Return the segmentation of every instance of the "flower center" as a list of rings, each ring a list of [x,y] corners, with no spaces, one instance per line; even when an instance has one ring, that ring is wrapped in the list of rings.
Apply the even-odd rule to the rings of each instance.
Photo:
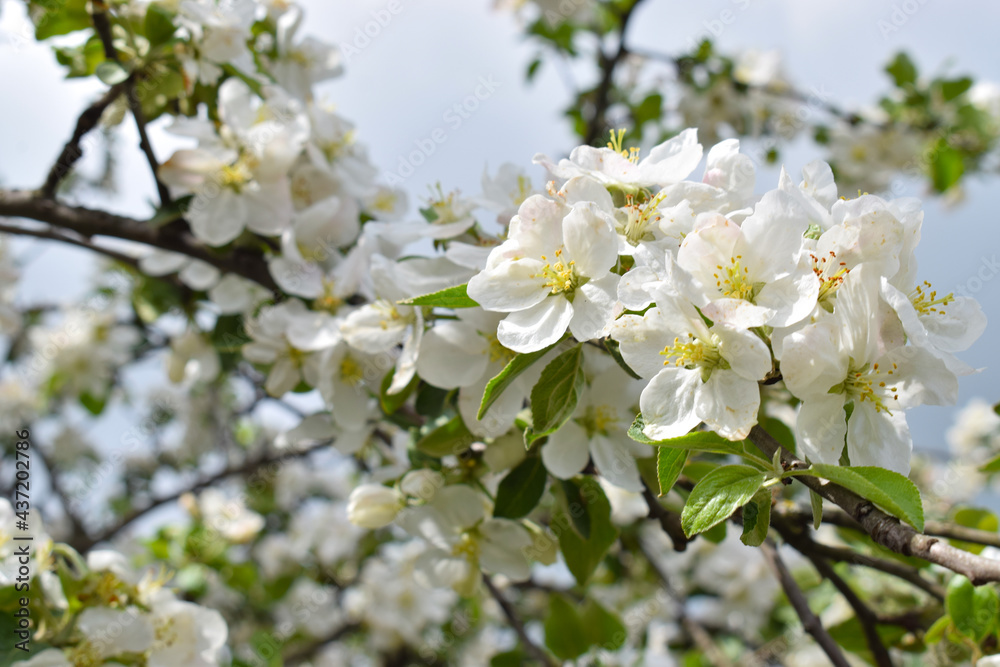
[[[500,343],[495,333],[481,334],[486,338],[488,345],[488,351],[490,362],[502,361],[506,365],[516,355],[513,351],[507,348]]]
[[[725,370],[730,368],[728,361],[722,357],[718,347],[718,338],[714,334],[711,341],[705,341],[691,333],[687,333],[687,341],[682,343],[680,337],[674,337],[673,346],[667,346],[659,353],[666,357],[663,366],[672,364],[677,367],[681,367],[691,370],[701,368],[703,382],[708,380],[713,370],[717,368]]]
[[[834,251],[829,251],[828,256],[820,257],[810,254],[813,264],[813,271],[820,282],[820,286],[818,300],[821,307],[831,313],[833,309],[832,299],[846,276],[850,271],[845,262],[838,262]]]
[[[640,151],[639,147],[633,147],[626,149],[623,148],[622,144],[626,131],[625,129],[619,129],[616,134],[615,130],[609,130],[610,140],[606,146],[618,153],[630,162],[634,164],[638,163]]]
[[[382,315],[379,325],[384,330],[388,329],[390,323],[403,320],[404,316],[398,311],[394,304],[386,300],[380,299],[371,305]]]
[[[717,286],[723,297],[735,298],[752,302],[763,286],[763,283],[751,283],[748,268],[741,265],[742,254],[731,258],[730,264],[725,266],[721,265],[716,266],[717,272],[713,273]]]
[[[461,539],[453,546],[452,553],[453,556],[463,556],[471,562],[478,561],[480,550],[479,542],[476,536],[471,531],[462,534]]]
[[[314,310],[323,310],[332,313],[336,313],[339,308],[343,303],[343,299],[336,295],[334,281],[327,279],[323,279],[323,294],[315,299],[313,303]]]
[[[652,240],[653,236],[649,231],[650,227],[661,220],[662,216],[659,215],[658,205],[666,197],[666,192],[662,191],[654,197],[648,200],[645,204],[639,205],[633,203],[634,199],[632,195],[626,195],[626,205],[625,209],[627,216],[624,224],[619,223],[618,230],[631,245],[635,246],[644,240]]]
[[[546,262],[540,272],[530,277],[541,277],[545,279],[544,286],[550,290],[550,294],[555,295],[562,293],[572,293],[581,283],[581,276],[576,272],[575,262],[571,260],[567,262],[562,259],[563,248],[555,250],[555,262],[549,262],[547,256],[542,255],[541,259]]]
[[[353,386],[358,385],[362,380],[364,376],[363,370],[358,362],[352,357],[348,355],[342,359],[339,368],[341,379],[344,383]]]
[[[944,308],[938,306],[945,306],[954,301],[953,293],[950,293],[941,298],[937,298],[937,291],[930,291],[932,286],[930,282],[924,281],[923,285],[919,285],[908,295],[911,302],[920,315],[927,315],[933,313],[944,315],[946,312]]]
[[[602,405],[596,406],[592,405],[587,407],[583,416],[575,420],[587,433],[590,438],[598,434],[607,435],[619,424],[618,412],[612,407],[608,405]]]
[[[893,376],[898,368],[894,362],[891,369],[883,370],[877,362],[870,367],[866,364],[859,369],[853,368],[853,361],[844,382],[831,388],[828,392],[836,394],[843,393],[847,397],[860,403],[871,402],[877,412],[884,412],[892,417],[892,413],[885,403],[890,399],[898,401],[897,386],[887,386],[894,380]]]
[[[220,185],[230,188],[239,193],[243,187],[253,179],[253,170],[257,165],[257,159],[247,153],[243,153],[233,164],[222,167],[218,175]]]

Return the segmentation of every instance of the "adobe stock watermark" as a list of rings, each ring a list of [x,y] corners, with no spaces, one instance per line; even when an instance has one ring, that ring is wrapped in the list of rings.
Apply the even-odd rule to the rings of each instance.
[[[702,29],[687,40],[686,51],[694,51],[705,39],[717,39],[724,33],[727,27],[733,25],[737,19],[737,12],[728,8],[722,10],[716,17],[702,21]],[[740,12],[746,11],[752,4],[753,0],[730,0],[731,4],[735,6]]]
[[[478,83],[471,93],[445,110],[441,118],[448,127],[437,127],[427,135],[413,141],[415,148],[398,157],[397,168],[393,171],[386,171],[383,176],[387,185],[393,187],[401,184],[416,172],[437,149],[449,140],[449,133],[458,130],[480,107],[482,103],[489,99],[502,84],[491,75],[478,76]]]
[[[367,21],[361,26],[355,27],[351,38],[342,42],[340,46],[345,62],[349,63],[353,58],[358,56],[373,43],[392,22],[405,8],[402,0],[389,0],[383,8],[370,12],[371,19]]]
[[[897,32],[908,23],[910,19],[918,13],[922,6],[926,5],[929,0],[905,0],[900,3],[893,3],[891,11],[887,18],[885,17],[878,19],[876,24],[882,36],[883,40],[887,40],[890,35]]]

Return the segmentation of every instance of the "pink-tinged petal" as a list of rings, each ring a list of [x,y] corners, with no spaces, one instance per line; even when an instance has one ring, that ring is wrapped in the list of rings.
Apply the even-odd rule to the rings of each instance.
[[[796,440],[802,454],[812,461],[830,464],[838,464],[844,446],[847,429],[844,410],[844,397],[840,394],[818,394],[803,402],[797,416],[795,428]]]
[[[651,439],[659,440],[679,437],[688,433],[702,421],[695,411],[695,397],[702,387],[700,371],[680,368],[667,367],[654,377],[640,395],[640,409],[645,421],[644,434]]]
[[[530,308],[512,313],[499,324],[497,334],[499,342],[507,348],[516,352],[525,353],[542,349],[556,342],[563,336],[573,317],[573,307],[566,299],[559,296],[553,296]]]

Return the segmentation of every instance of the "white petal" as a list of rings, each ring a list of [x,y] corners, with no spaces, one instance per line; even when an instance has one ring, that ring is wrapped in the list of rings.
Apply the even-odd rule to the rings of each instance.
[[[547,442],[542,448],[541,455],[546,468],[553,476],[562,479],[568,479],[579,473],[585,468],[590,457],[587,434],[576,422],[568,421],[562,428],[550,435]]]
[[[855,402],[855,408],[848,423],[847,440],[850,462],[852,466],[879,466],[905,475],[909,474],[912,443],[904,411],[898,410],[891,415],[884,411],[876,411],[872,404]]]
[[[643,431],[646,436],[655,440],[675,438],[687,434],[702,421],[695,411],[695,397],[702,384],[699,371],[691,371],[681,368],[667,367],[654,377],[643,391],[640,398],[640,409],[646,425]]]
[[[844,410],[844,397],[839,394],[818,394],[802,403],[796,421],[796,438],[801,454],[813,461],[830,464],[838,464],[844,446],[847,429]]]
[[[556,342],[563,336],[573,316],[573,306],[564,298],[555,295],[530,308],[512,313],[499,324],[497,335],[501,344],[516,352],[524,353],[540,350]]]
[[[627,445],[621,441],[621,434],[617,437],[608,437],[598,434],[590,441],[590,450],[593,456],[596,467],[601,476],[616,486],[626,490],[640,492],[643,488],[637,464]]]

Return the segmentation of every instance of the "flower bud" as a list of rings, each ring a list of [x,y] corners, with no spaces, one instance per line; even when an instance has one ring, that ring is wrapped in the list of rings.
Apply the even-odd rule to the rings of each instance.
[[[384,527],[392,522],[403,506],[402,499],[399,493],[393,489],[384,486],[372,484],[366,484],[358,487],[353,490],[349,498],[347,510],[348,518],[350,522],[362,528],[373,529]]]
[[[400,483],[400,488],[403,493],[409,496],[428,502],[433,498],[437,491],[445,485],[445,481],[442,475],[435,471],[427,469],[421,469],[408,472],[403,478]]]

